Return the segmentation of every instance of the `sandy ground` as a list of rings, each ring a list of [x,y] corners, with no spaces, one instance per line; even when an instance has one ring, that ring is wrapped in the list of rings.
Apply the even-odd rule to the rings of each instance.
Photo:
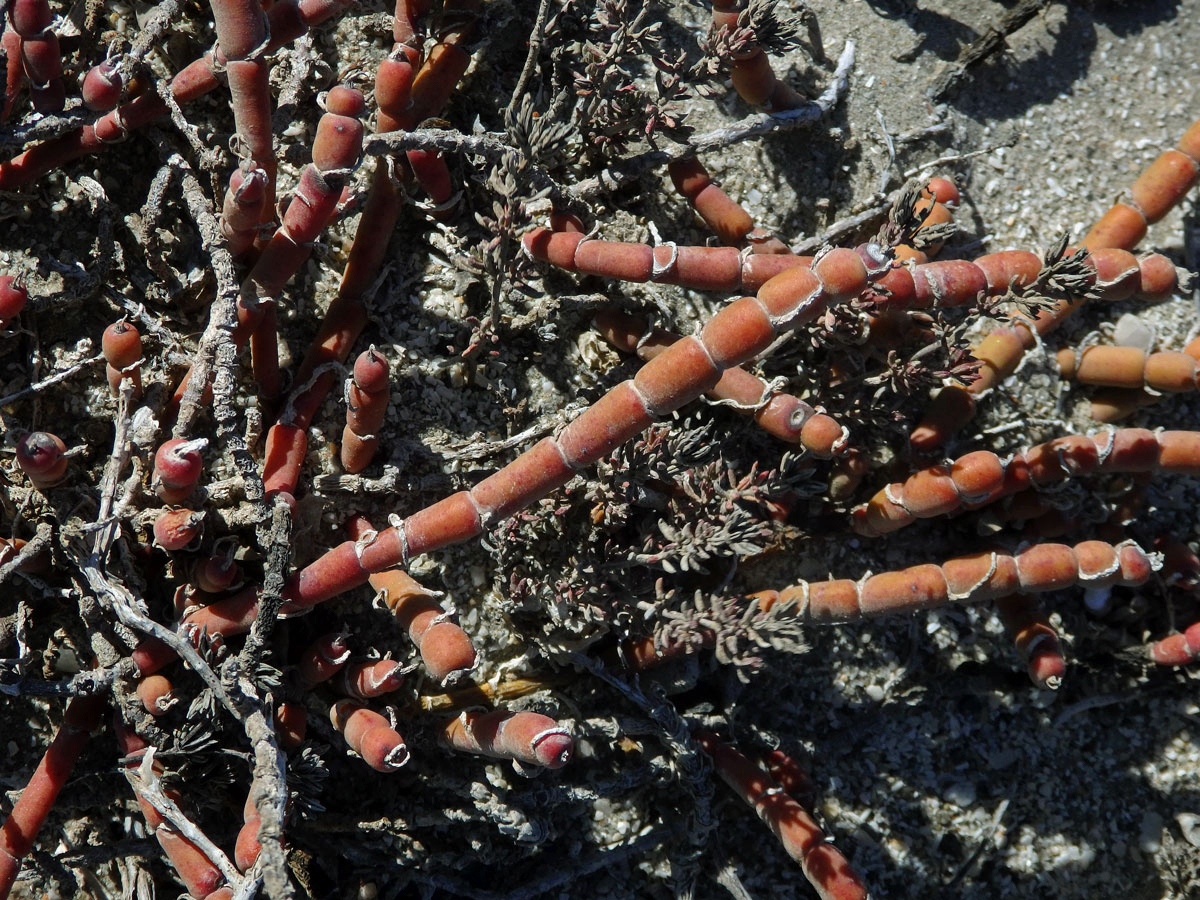
[[[1172,881],[1171,870],[1195,871],[1196,849],[1183,843],[1176,817],[1196,808],[1197,728],[1195,694],[1183,676],[1144,681],[1103,655],[1073,667],[1057,697],[995,674],[1013,665],[993,615],[971,611],[822,634],[798,671],[792,707],[770,718],[779,729],[790,719],[808,735],[833,831],[881,897],[955,896],[990,897],[1196,896],[1200,885]],[[948,250],[966,256],[998,249],[1044,247],[1065,230],[1077,239],[1148,162],[1193,120],[1198,68],[1195,6],[1184,3],[1054,5],[1009,39],[1009,53],[987,65],[946,107],[931,112],[923,90],[973,27],[998,15],[1007,4],[923,3],[903,17],[888,11],[892,4],[814,4],[831,55],[849,37],[860,47],[849,99],[836,118],[841,138],[767,139],[752,161],[720,173],[732,187],[762,216],[788,234],[813,234],[845,208],[847,198],[868,195],[889,161],[882,130],[901,135],[944,120],[952,134],[907,146],[894,168],[907,171],[941,156],[972,154],[948,166],[965,190],[964,230]],[[993,403],[982,425],[1006,430],[964,438],[959,447],[1020,447],[1071,428],[1092,429],[1084,392],[1062,389],[1036,360]],[[1145,244],[1196,270],[1195,216],[1186,205],[1153,228]],[[1135,311],[1156,329],[1158,348],[1175,347],[1195,328],[1195,302],[1185,291],[1173,302]],[[887,552],[893,562],[936,558],[940,546],[959,537],[938,529],[895,537]],[[1102,627],[1082,613],[1075,593],[1053,600],[1078,653]],[[1167,520],[1176,535],[1197,533],[1190,485],[1162,486],[1176,510]],[[1140,424],[1181,428],[1200,412],[1192,397],[1145,412]],[[842,577],[857,577],[865,568],[856,548],[840,545],[820,562]],[[1076,339],[1127,309],[1094,311],[1055,339],[1055,347]],[[1164,832],[1183,856],[1164,851]]]

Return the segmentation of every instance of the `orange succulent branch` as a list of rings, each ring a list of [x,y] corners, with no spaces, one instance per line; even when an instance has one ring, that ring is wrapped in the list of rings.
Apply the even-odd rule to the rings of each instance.
[[[220,219],[221,230],[228,244],[230,252],[235,256],[242,256],[252,247],[259,233],[259,228],[267,208],[268,177],[265,171],[258,169],[244,169],[240,167],[231,173]]]
[[[377,161],[364,209],[360,218],[339,289],[295,375],[294,383],[301,387],[289,403],[283,419],[268,430],[263,476],[268,494],[295,495],[307,447],[307,428],[336,379],[329,364],[345,362],[368,320],[367,292],[379,273],[387,253],[388,241],[379,237],[392,234],[401,213],[402,187],[412,179],[409,167],[402,162],[383,157]],[[422,119],[439,113],[452,88],[462,74],[447,67],[459,56],[460,46],[422,62],[419,21],[428,10],[427,0],[397,0],[393,22],[394,49],[378,66],[374,95],[378,105],[377,132],[407,131]],[[444,95],[434,95],[431,87],[449,79],[451,83]],[[427,156],[428,167],[445,167],[444,159]],[[420,78],[420,95],[413,95],[419,75],[428,69],[429,73]]]
[[[37,144],[10,160],[0,163],[0,190],[12,190],[35,181],[50,172],[82,156],[101,152],[124,140],[130,131],[144,126],[168,114],[166,104],[152,90],[120,106],[81,129]],[[272,5],[268,13],[268,53],[294,40],[307,31],[343,11],[353,0],[281,0]],[[171,79],[170,88],[172,98],[181,105],[213,91],[221,84],[211,55],[207,54],[183,69]]]
[[[680,340],[640,370],[634,378],[618,385],[568,425],[557,438],[547,438],[481,483],[415,513],[377,535],[370,543],[348,542],[336,547],[301,571],[288,585],[284,612],[297,613],[366,582],[371,573],[406,563],[416,556],[479,536],[488,523],[508,516],[566,483],[570,478],[646,428],[654,420],[682,406],[716,384],[725,369],[738,365],[766,349],[779,334],[812,320],[830,305],[858,296],[887,266],[880,247],[866,244],[857,251],[836,248],[815,261],[812,267],[787,270],[764,285],[755,297],[745,297],[720,311],[699,335]]]
[[[755,297],[745,297],[720,312],[699,334],[677,342],[571,422],[557,438],[547,438],[469,491],[462,491],[416,513],[384,531],[333,548],[293,577],[285,589],[284,615],[301,612],[366,582],[371,575],[408,562],[413,557],[479,536],[488,522],[505,518],[562,485],[576,474],[646,428],[653,421],[714,387],[723,371],[764,351],[780,334],[816,317],[830,305],[858,295],[886,269],[885,251],[875,245],[864,245],[857,250],[835,249],[817,258],[811,267],[787,270],[766,283]],[[227,635],[242,633],[256,617],[256,595],[250,591],[197,612],[188,622]]]
[[[23,88],[24,76],[21,54],[22,38],[14,28],[4,27],[0,36],[0,47],[6,59],[4,95],[0,110],[0,123],[6,123]]]
[[[173,693],[173,685],[165,676],[156,673],[143,678],[138,682],[136,692],[139,699],[148,713],[153,716],[160,716],[165,714],[177,703],[179,698]]]
[[[66,478],[69,462],[66,452],[66,445],[58,436],[48,432],[37,431],[28,433],[17,442],[16,457],[18,465],[36,489],[43,491],[48,490],[57,486]]]
[[[1096,385],[1140,391],[1146,389],[1167,393],[1191,392],[1200,389],[1200,359],[1186,352],[1166,351],[1148,353],[1140,348],[1120,346],[1091,346],[1078,351],[1068,348],[1058,351],[1057,358],[1060,374],[1066,380],[1075,380],[1083,384]]]
[[[236,870],[224,855],[193,828],[189,836],[180,831],[179,826],[183,821],[176,805],[180,799],[178,792],[172,789],[161,789],[158,777],[163,768],[154,758],[153,748],[117,716],[113,722],[123,757],[125,771],[147,825],[155,836],[192,898],[209,898],[229,880],[238,885],[241,880]],[[170,820],[166,812],[175,812]]]
[[[350,659],[351,653],[344,634],[338,632],[324,635],[316,640],[302,651],[297,662],[296,675],[302,687],[309,689],[334,677]]]
[[[765,52],[756,41],[743,39],[731,50],[730,73],[734,88],[745,103],[771,111],[787,110],[801,105],[804,101],[786,82],[778,79]],[[739,29],[743,30],[752,24],[740,0],[713,0],[713,29],[716,41],[736,39]]]
[[[761,590],[749,596],[757,613],[797,620],[807,625],[824,626],[938,608],[953,603],[976,603],[995,600],[1021,657],[1027,662],[1031,679],[1040,686],[1055,689],[1066,666],[1057,637],[1034,601],[1022,595],[1079,586],[1090,588],[1143,585],[1162,565],[1162,554],[1142,550],[1136,543],[1127,540],[1115,545],[1093,539],[1072,546],[1054,543],[1035,544],[1013,555],[1001,550],[977,553],[852,580],[803,581],[781,590]],[[626,663],[636,671],[650,669],[715,643],[716,633],[706,629],[688,636],[688,641],[661,643],[649,638],[628,642],[623,649]],[[1172,654],[1186,638],[1167,638]]]
[[[1148,650],[1149,656],[1156,664],[1166,666],[1180,666],[1189,664],[1200,660],[1200,621],[1188,627],[1185,631],[1171,635],[1152,644]]]
[[[809,811],[787,793],[773,777],[728,743],[723,742],[711,733],[702,731],[697,734],[697,740],[713,762],[716,772],[731,790],[754,810],[756,814],[771,831],[786,851],[800,866],[806,877],[822,900],[866,900],[868,893],[865,884],[840,851],[827,841],[826,836]]]
[[[137,329],[127,320],[123,319],[107,327],[102,336],[102,349],[107,365],[107,372],[110,389],[114,397],[118,394],[121,381],[127,378],[133,383],[135,396],[141,392],[141,380],[139,365],[142,358],[142,347],[140,335]]]
[[[0,328],[6,328],[22,313],[29,299],[28,290],[21,277],[6,274],[0,276]]]
[[[367,765],[379,772],[392,773],[403,767],[409,761],[409,752],[402,736],[392,727],[384,716],[350,700],[343,700],[334,704],[330,712],[331,722],[338,731],[342,733],[348,746],[358,754]]]
[[[812,265],[812,257],[783,254],[748,254],[735,247],[700,247],[680,246],[670,243],[655,247],[649,245],[589,239],[582,232],[536,228],[526,235],[522,246],[528,255],[568,271],[598,275],[627,281],[675,284],[702,290],[725,291],[756,291],[772,277],[787,269]]]
[[[1193,551],[1180,541],[1149,553],[1128,539],[1187,520],[1175,496],[1148,486],[1161,474],[1200,475],[1200,431],[1131,429],[1058,438],[1005,457],[982,449],[910,475],[858,492],[923,388],[948,377],[973,386],[943,390],[916,448],[943,441],[1048,331],[1086,300],[1164,299],[1178,287],[1169,258],[1129,251],[1200,176],[1200,122],[1150,167],[1073,253],[1014,250],[934,261],[953,232],[959,187],[944,177],[908,181],[878,237],[851,249],[882,213],[890,173],[955,161],[962,109],[892,108],[898,135],[859,98],[835,124],[824,118],[849,89],[851,42],[821,98],[803,102],[772,64],[800,40],[777,0],[716,0],[702,60],[677,45],[694,23],[668,22],[649,0],[485,5],[478,0],[394,0],[390,20],[360,3],[338,35],[273,52],[351,5],[347,0],[160,0],[148,24],[94,0],[55,38],[65,0],[0,0],[7,71],[0,117],[21,116],[0,137],[0,195],[28,208],[5,221],[0,306],[10,458],[0,479],[0,580],[17,598],[0,608],[0,694],[71,694],[64,721],[0,832],[0,900],[5,899],[60,794],[103,703],[87,692],[112,686],[126,719],[112,725],[148,829],[195,900],[232,900],[258,890],[288,900],[298,880],[394,893],[415,882],[435,892],[509,866],[488,889],[586,893],[597,869],[657,853],[681,890],[715,854],[712,766],[775,835],[823,899],[863,900],[865,883],[822,833],[814,780],[783,752],[750,753],[689,724],[722,722],[766,696],[775,704],[751,724],[762,746],[828,740],[818,720],[778,739],[768,733],[795,686],[767,654],[804,654],[813,627],[993,600],[1009,640],[939,641],[938,655],[1011,654],[1038,689],[1057,690],[1066,676],[1066,644],[1040,595],[1084,586],[1116,602],[1100,641],[1133,624],[1131,660],[1164,684],[1188,676],[1152,668],[1200,661]],[[1060,374],[1104,386],[1093,410],[1200,385],[1200,342],[1178,354],[1089,346],[1060,354]],[[843,580],[827,576],[821,559],[903,551],[858,540],[996,503],[982,525],[1009,529],[993,548],[941,523],[951,543],[931,562]],[[590,276],[639,282],[634,303],[682,323],[693,300],[671,286],[723,293],[717,315],[671,333],[608,307],[593,324],[629,361],[621,375],[579,371],[598,356],[580,317],[603,303]],[[246,765],[217,845],[182,810],[212,755]],[[662,187],[662,172],[718,240],[699,247],[610,240],[684,206],[635,196]],[[707,169],[716,150],[727,186],[750,178],[781,221],[817,222],[853,203],[828,231],[793,245],[767,234]],[[1096,540],[1050,543],[1080,524],[1053,489],[1094,473],[1109,491]],[[727,77],[758,112],[700,135],[691,90]],[[736,145],[823,118],[810,170]],[[621,814],[637,839],[589,845],[596,825],[578,810],[633,791]],[[1146,582],[1175,564],[1190,593],[1140,619]],[[892,60],[877,51],[859,60],[858,89],[900,83]],[[811,580],[746,596],[729,587],[767,567]],[[690,403],[706,395],[747,415],[790,449]],[[984,220],[1020,199],[1012,167],[997,170]],[[85,637],[98,657],[108,634],[122,641],[96,669],[63,680]],[[966,334],[1011,302],[1024,311],[990,332],[966,362]],[[869,197],[869,142],[882,127],[888,166]],[[297,185],[278,203],[276,137]],[[469,835],[454,853],[427,843],[427,829]],[[509,763],[542,781],[530,789],[492,777]],[[925,166],[912,159],[914,141],[935,142],[947,155]],[[344,430],[333,391],[353,360]],[[81,78],[65,113],[46,113],[66,89],[62,71]],[[1117,68],[1116,110],[1142,111]],[[529,712],[549,690],[572,715]],[[418,457],[415,466],[372,465],[377,441],[388,441],[390,464]],[[176,71],[173,61],[198,39],[212,48]],[[279,338],[313,342],[297,367]],[[340,285],[320,324],[332,267],[344,265]],[[719,878],[736,895],[738,859],[728,856]],[[113,420],[115,437],[107,465],[95,445]],[[258,397],[237,364],[249,344]],[[400,224],[419,187],[427,197],[413,223]],[[388,411],[391,377],[403,378],[405,400]],[[301,99],[343,78],[316,110]],[[93,847],[58,861],[94,860],[113,849]],[[168,776],[166,748],[192,757]],[[193,364],[172,404],[167,382]],[[1037,378],[1020,399],[1050,399]],[[810,55],[826,63],[810,16]],[[399,733],[410,715],[425,747]],[[128,153],[91,156],[133,136]],[[170,112],[174,132],[143,127]],[[1076,634],[1084,656],[1100,627]],[[896,24],[875,21],[871,47]],[[1036,691],[1015,696],[1017,719]],[[157,173],[138,165],[157,148]],[[529,842],[505,857],[503,839]]]
[[[765,591],[754,594],[761,610],[768,611],[776,604],[785,604],[786,614],[817,626],[940,607],[952,602],[975,603],[1009,596],[1020,591],[1036,593],[1077,586],[1143,585],[1161,565],[1160,555],[1146,552],[1130,540],[1114,545],[1101,541],[1086,541],[1073,546],[1049,543],[1036,545],[1013,555],[998,550],[953,558],[940,564],[927,564],[867,577],[860,581],[844,580],[799,583],[780,591]]]
[[[813,257],[747,253],[730,248],[683,247],[668,243],[658,246],[590,239],[582,233],[535,228],[526,236],[524,244],[527,254],[568,271],[642,283],[676,284],[694,289],[718,291],[755,290],[785,270],[811,266]],[[968,260],[927,261],[924,254],[912,258],[913,266],[895,264],[873,284],[871,295],[881,310],[929,309],[966,306],[982,295],[999,296],[1011,291],[1020,293],[1055,275],[1037,255],[1028,251],[1004,251]],[[1154,253],[1139,259],[1124,250],[1099,251],[1080,261],[1079,284],[1099,299],[1115,301],[1136,297],[1153,300],[1165,298],[1176,288],[1177,272],[1168,258]]]
[[[725,370],[717,384],[705,394],[718,403],[724,403],[751,416],[761,428],[780,440],[801,445],[817,458],[829,458],[839,455],[848,447],[849,432],[831,417],[819,412],[798,397],[779,391],[742,367],[734,366]],[[608,308],[596,315],[593,325],[618,350],[635,353],[644,361],[652,360],[681,338],[668,331],[651,329],[645,320]]]
[[[1131,187],[1129,202],[1117,202],[1086,235],[1083,244],[1090,250],[1110,247],[1131,250],[1145,237],[1149,225],[1156,223],[1188,193],[1200,174],[1200,120],[1196,120],[1188,129],[1174,148],[1164,151],[1139,177]]]
[[[456,717],[445,722],[441,729],[440,739],[447,747],[463,752],[504,759],[535,766],[556,769],[566,765],[573,753],[574,743],[567,730],[554,719],[537,713],[500,711],[486,712],[464,711]]]
[[[404,682],[404,671],[400,663],[393,660],[378,660],[376,661],[354,662],[347,665],[338,672],[334,679],[336,687],[341,693],[352,699],[365,701],[389,694],[399,689]]]
[[[379,443],[378,434],[387,412],[390,393],[389,372],[386,359],[372,347],[358,356],[353,369],[353,377],[346,389],[347,413],[340,454],[342,466],[348,473],[357,474],[369,466]]]
[[[72,698],[67,705],[62,724],[5,822],[0,828],[0,900],[6,900],[19,873],[21,859],[30,851],[42,826],[69,778],[74,765],[87,743],[90,731],[98,725],[106,705],[106,699],[97,695]]]
[[[39,113],[53,113],[62,110],[65,102],[65,89],[62,77],[62,56],[59,41],[52,28],[53,15],[46,0],[13,0],[8,10],[9,25],[20,40],[14,45],[26,79],[29,84],[34,107]]]
[[[1037,687],[1056,691],[1061,685],[1066,669],[1066,664],[1060,640],[1045,611],[1036,597],[1021,593],[996,599],[997,611],[1020,657],[1026,664],[1030,679]]]
[[[668,172],[678,193],[685,198],[723,243],[733,246],[747,245],[753,253],[791,254],[786,245],[755,225],[749,213],[715,183],[702,163],[696,157],[685,157],[668,162]]]
[[[313,162],[303,170],[300,182],[279,228],[273,235],[243,283],[237,301],[237,323],[229,339],[239,349],[251,340],[254,371],[264,397],[275,398],[281,389],[275,330],[274,306],[285,286],[311,254],[314,241],[325,227],[337,204],[344,182],[358,162],[362,148],[362,126],[359,119],[365,109],[363,96],[357,90],[339,86],[329,92],[326,103],[326,113],[319,122],[313,149]],[[179,409],[193,376],[190,369],[174,393],[173,409]],[[212,396],[208,387],[204,396]]]
[[[271,238],[246,280],[239,298],[239,328],[234,341],[250,339],[254,373],[264,397],[275,400],[282,390],[275,323],[277,302],[284,287],[312,253],[312,245],[332,215],[347,179],[361,157],[363,129],[360,119],[366,110],[362,93],[352,88],[336,86],[326,96],[326,112],[320,120],[312,150],[312,164],[303,171],[295,196],[284,215],[279,228]]]
[[[276,165],[271,117],[271,99],[268,81],[269,69],[264,55],[269,41],[267,17],[257,0],[210,0],[218,42],[218,62],[224,69],[231,96],[237,134],[247,156],[245,172],[262,172],[262,196],[258,206],[258,215],[272,215],[275,207]],[[238,190],[231,184],[231,192]]]
[[[1200,359],[1200,337],[1185,345],[1181,355],[1171,351],[1135,354],[1122,347],[1084,347],[1073,351],[1068,348],[1060,349],[1056,355],[1062,377],[1075,379],[1081,383],[1094,383],[1103,385],[1091,393],[1090,410],[1092,418],[1104,423],[1114,423],[1126,418],[1142,407],[1153,403],[1164,393],[1186,392],[1195,389],[1188,383],[1188,356],[1193,361]],[[1101,371],[1096,364],[1101,359],[1116,366],[1115,374]],[[1089,356],[1089,370],[1080,375],[1082,358],[1085,353]],[[1113,377],[1119,377],[1121,386],[1110,386]],[[1098,357],[1091,354],[1092,349],[1102,350]]]
[[[928,451],[941,446],[973,417],[976,398],[1014,373],[1027,350],[1035,345],[1037,337],[1049,333],[1083,305],[1085,299],[1063,299],[1037,314],[1030,323],[1017,322],[1010,328],[997,329],[971,351],[982,363],[979,379],[966,388],[952,385],[946,387],[935,397],[922,420],[909,438],[914,449]],[[1132,251],[1146,234],[1148,224],[1157,221],[1187,194],[1200,172],[1200,120],[1196,120],[1187,130],[1176,147],[1163,153],[1138,179],[1131,190],[1132,203],[1117,202],[1085,238],[1083,243],[1098,269],[1104,259],[1123,260],[1118,251]],[[1109,277],[1101,269],[1101,280],[1123,282],[1136,265],[1139,282],[1145,275],[1143,267],[1146,258],[1131,265],[1126,259],[1122,268],[1114,266]],[[1154,271],[1166,274],[1164,266],[1155,260]],[[1151,289],[1150,296],[1158,296],[1158,291]],[[1169,290],[1175,288],[1173,275]]]
[[[898,530],[919,519],[951,514],[964,509],[977,509],[1028,488],[1050,486],[1068,478],[1095,473],[1160,471],[1173,474],[1200,475],[1200,431],[1153,431],[1129,428],[1088,435],[1068,435],[1036,446],[1005,459],[989,451],[975,451],[949,463],[920,470],[905,481],[888,485],[852,513],[852,527],[861,535],[872,537]]]
[[[453,622],[436,598],[435,592],[428,590],[401,569],[390,569],[370,575],[370,583],[385,606],[408,632],[421,657],[427,673],[440,684],[455,680],[474,667],[477,655],[470,638],[457,623]],[[356,516],[348,522],[348,531],[354,540],[359,541],[376,533],[366,517]]]

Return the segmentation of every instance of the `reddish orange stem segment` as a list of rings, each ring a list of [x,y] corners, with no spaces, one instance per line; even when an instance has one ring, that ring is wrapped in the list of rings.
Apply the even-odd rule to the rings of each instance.
[[[1019,655],[1026,663],[1030,679],[1038,687],[1054,691],[1060,687],[1065,673],[1066,665],[1060,640],[1037,598],[1024,594],[1016,594],[1011,596],[997,599],[996,604],[1001,619]]]
[[[1151,659],[1157,664],[1167,666],[1181,666],[1200,660],[1200,621],[1188,627],[1185,631],[1160,640],[1151,645],[1149,652]]]
[[[147,742],[125,725],[118,713],[113,720],[119,748],[126,759],[125,768],[140,808],[149,828],[154,834],[174,869],[192,897],[209,898],[225,881],[219,869],[198,847],[178,832],[149,801],[144,798],[138,789],[138,782],[133,773],[137,770],[148,747]],[[163,794],[175,803],[180,803],[180,794],[172,788],[163,788]],[[161,767],[156,761],[154,767],[156,772],[161,772]]]
[[[555,769],[565,766],[573,754],[573,741],[565,728],[552,718],[537,713],[497,711],[489,712],[464,711],[458,716],[444,723],[439,737],[445,745],[460,751]]]
[[[1083,247],[1091,253],[1101,282],[1113,282],[1117,290],[1133,278],[1126,258],[1146,233],[1147,225],[1163,215],[1187,193],[1200,171],[1200,119],[1190,126],[1175,149],[1166,151],[1143,174],[1133,186],[1133,205],[1118,202],[1084,238]],[[1021,348],[1006,347],[998,355],[987,339],[973,351],[973,355],[984,363],[979,379],[968,388],[949,386],[937,395],[923,420],[909,438],[913,448],[919,451],[931,451],[942,445],[974,415],[974,397],[994,386],[1014,372],[1024,352],[1035,344],[1033,333],[1027,325],[1018,324],[1011,330],[1019,333]],[[1173,288],[1174,274],[1168,273],[1169,261],[1151,256],[1137,261],[1139,282],[1147,282],[1146,294],[1151,297],[1165,296]],[[1083,305],[1083,300],[1061,301],[1036,315],[1032,325],[1039,336],[1049,333]],[[1117,260],[1125,261],[1124,272],[1115,269]],[[1105,265],[1115,264],[1106,271]]]
[[[742,99],[749,104],[770,111],[777,111],[796,108],[804,99],[786,83],[777,77],[766,54],[756,43],[735,55],[730,67],[730,75],[734,88]],[[743,4],[736,0],[713,0],[713,31],[730,30],[736,27]]]
[[[403,739],[390,725],[385,717],[350,700],[344,700],[334,704],[330,712],[331,722],[337,730],[343,734],[347,743],[371,768],[384,773],[395,772],[407,763],[409,754]]]
[[[354,365],[352,382],[348,385],[346,394],[347,404],[346,423],[342,436],[341,461],[344,469],[351,474],[359,473],[368,467],[378,446],[378,432],[382,428],[387,411],[390,392],[387,360],[373,347],[361,353]]]
[[[384,604],[407,630],[430,676],[440,682],[458,673],[469,671],[475,664],[476,652],[468,635],[448,615],[436,599],[435,595],[402,570],[393,569],[372,574],[370,578],[371,587],[379,593]],[[356,516],[348,524],[349,533],[356,541],[375,531],[365,517]]]
[[[775,836],[789,856],[799,863],[807,879],[823,900],[866,900],[868,894],[866,886],[840,851],[826,841],[826,837],[809,812],[783,789],[775,779],[733,747],[707,732],[697,733],[699,744],[712,759],[717,773],[730,789],[754,810]]]
[[[1123,429],[1091,435],[1068,435],[1036,446],[1005,460],[988,451],[974,451],[948,464],[922,469],[903,482],[888,485],[852,513],[854,531],[865,536],[878,536],[903,528],[917,519],[937,517],[966,509],[976,509],[1031,487],[1040,487],[1094,472],[1143,472],[1157,470],[1186,475],[1200,474],[1200,432],[1180,431],[1153,432],[1145,429]]]
[[[1159,554],[1148,554],[1130,540],[1114,546],[1101,541],[1086,541],[1072,546],[1048,543],[1035,545],[1015,555],[995,551],[957,557],[940,564],[926,564],[871,576],[860,581],[842,580],[800,583],[780,591],[764,591],[755,595],[764,611],[777,603],[794,603],[789,614],[813,624],[830,624],[939,607],[952,602],[975,603],[1012,595],[1021,591],[1038,593],[1072,586],[1103,587],[1117,584],[1135,586],[1144,583],[1162,563]]]
[[[113,396],[117,396],[122,380],[128,379],[132,382],[135,397],[141,392],[141,378],[138,364],[142,357],[142,345],[139,333],[135,327],[126,320],[122,319],[106,328],[102,336],[102,351],[107,363],[107,377]]]
[[[39,831],[53,807],[88,739],[89,732],[98,725],[106,703],[101,696],[74,697],[67,705],[62,723],[26,786],[0,830],[0,900],[7,898],[18,875],[21,860],[31,849]]]
[[[766,382],[742,368],[734,366],[725,370],[716,385],[706,394],[716,401],[731,404],[737,410],[751,415],[759,426],[777,438],[789,443],[798,443],[818,458],[830,458],[839,454],[847,447],[848,431],[830,417],[817,411],[795,396],[775,390]],[[594,322],[596,329],[617,349],[636,353],[643,360],[652,360],[682,338],[666,330],[651,330],[645,320],[610,309],[598,314]]]
[[[90,125],[57,138],[50,139],[34,146],[8,161],[0,163],[0,190],[14,190],[81,156],[100,152],[123,140],[132,131],[168,114],[166,105],[152,90],[119,107]],[[268,54],[346,8],[353,0],[277,0],[268,11],[268,32],[271,37],[266,49]],[[206,54],[175,75],[170,82],[172,97],[178,103],[185,104],[217,88],[221,83],[210,54]]]
[[[645,429],[652,422],[715,386],[725,368],[741,364],[766,348],[778,334],[813,319],[831,305],[859,295],[873,277],[884,271],[878,248],[865,246],[856,251],[837,248],[818,258],[811,269],[787,270],[764,285],[756,297],[742,300],[739,314],[724,309],[697,335],[677,342],[645,366],[630,380],[618,385],[567,426],[558,437],[547,438],[472,489],[455,494],[406,518],[401,524],[380,532],[372,543],[357,547],[352,541],[333,549],[295,576],[286,589],[285,613],[313,606],[365,582],[371,574],[407,562],[412,557],[479,536],[488,523],[505,518],[567,482],[577,470],[590,465]]]

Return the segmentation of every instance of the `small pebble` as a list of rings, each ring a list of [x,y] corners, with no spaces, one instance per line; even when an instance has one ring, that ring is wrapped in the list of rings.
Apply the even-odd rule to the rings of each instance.
[[[1151,351],[1154,345],[1155,339],[1154,329],[1147,324],[1139,317],[1129,313],[1125,313],[1118,320],[1114,329],[1113,337],[1114,343],[1121,346],[1136,347],[1147,353]]]
[[[1085,607],[1094,615],[1101,616],[1106,614],[1112,609],[1113,603],[1112,594],[1110,588],[1090,588],[1085,591],[1084,598]]]
[[[1176,821],[1179,825],[1183,837],[1190,845],[1200,848],[1200,815],[1193,813],[1181,813],[1176,816]]]
[[[1138,847],[1145,853],[1150,854],[1158,852],[1161,848],[1161,835],[1164,823],[1160,815],[1152,811],[1147,811],[1141,818]]]
[[[973,805],[977,796],[977,792],[973,784],[969,782],[959,782],[952,785],[944,791],[944,796],[946,800],[962,808],[967,808]]]

